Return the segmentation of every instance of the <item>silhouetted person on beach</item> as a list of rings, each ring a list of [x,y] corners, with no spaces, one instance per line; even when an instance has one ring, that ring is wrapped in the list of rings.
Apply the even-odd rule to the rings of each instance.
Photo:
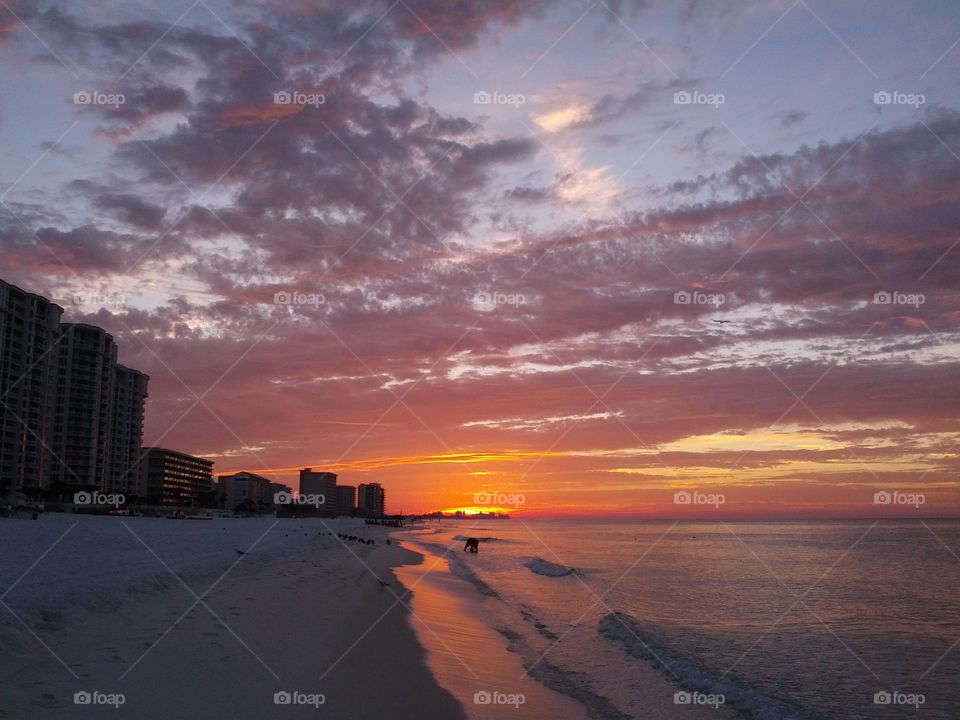
[[[467,538],[464,548],[464,553],[468,550],[473,553],[478,553],[479,549],[479,539],[475,538]]]

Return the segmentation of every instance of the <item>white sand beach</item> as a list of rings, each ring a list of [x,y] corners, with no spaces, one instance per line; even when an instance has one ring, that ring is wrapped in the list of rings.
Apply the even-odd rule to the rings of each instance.
[[[529,677],[525,671],[534,659],[518,654],[496,619],[492,600],[452,571],[446,556],[433,544],[419,542],[417,532],[367,525],[358,520],[240,519],[186,520],[47,514],[37,520],[9,519],[0,524],[0,718],[97,718],[109,713],[146,720],[176,718],[438,718],[443,720],[628,718],[586,683],[551,677],[546,661]],[[670,703],[673,689],[659,672],[640,664],[633,678],[643,691],[648,717],[662,720],[730,717],[728,713]],[[341,540],[340,533],[374,541]]]
[[[419,559],[410,552],[385,544],[387,530],[354,521],[231,519],[196,522],[158,518],[109,518],[48,514],[37,520],[0,521],[0,597],[0,718],[94,718],[112,712],[122,698],[119,715],[140,718],[375,718],[398,717],[463,718],[461,706],[434,681],[407,618],[408,612],[393,594],[401,592],[389,568]],[[326,525],[335,532],[345,532],[376,540],[376,545],[344,542],[327,534]],[[275,704],[275,693],[289,694],[290,704]],[[383,588],[378,577],[392,584]]]

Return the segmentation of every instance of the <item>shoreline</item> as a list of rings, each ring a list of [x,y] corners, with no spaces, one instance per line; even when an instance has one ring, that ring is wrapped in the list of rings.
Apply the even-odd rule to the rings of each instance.
[[[407,550],[421,556],[421,562],[393,567],[394,574],[413,599],[408,619],[426,652],[427,664],[439,685],[460,701],[469,720],[505,717],[527,720],[554,717],[570,720],[587,720],[589,716],[586,707],[567,695],[556,691],[525,674],[522,658],[508,649],[506,638],[488,622],[489,614],[484,605],[485,600],[473,587],[450,571],[446,559],[407,536],[396,540]],[[393,532],[395,538],[404,531]]]
[[[439,684],[460,700],[470,720],[507,717],[524,718],[562,717],[568,720],[587,718],[602,720],[628,720],[634,716],[593,686],[580,672],[552,664],[546,652],[528,644],[537,631],[522,626],[531,618],[511,618],[515,610],[492,588],[468,569],[465,577],[450,566],[459,562],[460,547],[453,547],[448,557],[430,534],[418,538],[415,529],[394,530],[396,541],[424,556],[424,562],[412,567],[402,566],[393,570],[407,589],[413,586],[413,618],[418,639],[427,650],[427,662]],[[632,690],[643,699],[642,716],[654,720],[738,720],[744,716],[732,708],[675,704],[674,694],[684,689],[651,664],[628,654],[620,647],[609,650],[616,663],[633,667]],[[499,689],[506,694],[524,692],[527,701],[519,708],[509,705],[497,708],[474,703],[472,692]]]
[[[391,593],[404,597],[391,576],[392,568],[417,561],[417,554],[385,542],[389,529],[346,520],[218,520],[185,526],[206,544],[195,558],[175,558],[162,541],[182,541],[183,523],[165,519],[126,519],[136,538],[118,518],[82,519],[74,529],[61,522],[0,523],[0,541],[19,550],[0,565],[0,577],[5,593],[66,528],[69,539],[55,546],[3,599],[28,627],[0,605],[0,718],[94,718],[114,706],[74,704],[77,691],[123,697],[122,713],[147,720],[175,717],[285,718],[350,717],[362,720],[386,717],[466,718],[459,703],[437,683],[408,620],[409,611]],[[373,538],[377,544],[342,543],[326,529]],[[291,693],[292,704],[276,704],[275,693]],[[73,595],[57,585],[75,584]],[[378,577],[392,583],[382,588]]]

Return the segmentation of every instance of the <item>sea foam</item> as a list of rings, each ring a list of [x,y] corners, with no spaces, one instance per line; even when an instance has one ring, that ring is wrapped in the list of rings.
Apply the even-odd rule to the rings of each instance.
[[[576,574],[579,572],[574,568],[548,561],[538,557],[534,557],[523,564],[534,573],[540,575],[548,577],[559,577]]]
[[[643,628],[639,620],[628,613],[614,611],[604,616],[599,622],[598,631],[603,637],[620,643],[630,655],[648,662],[678,683],[686,690],[724,695],[725,704],[735,708],[752,720],[807,720],[808,716],[780,701],[744,687],[731,680],[731,675],[724,679],[674,652]]]

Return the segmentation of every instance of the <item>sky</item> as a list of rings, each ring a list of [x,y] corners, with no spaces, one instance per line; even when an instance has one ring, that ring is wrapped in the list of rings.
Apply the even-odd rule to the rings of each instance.
[[[0,0],[0,277],[62,304],[66,319],[105,326],[118,341],[121,361],[150,375],[144,442],[212,458],[216,474],[247,470],[294,486],[301,467],[336,471],[342,484],[383,483],[389,511],[502,510],[533,517],[760,518],[957,516],[960,385],[960,6],[953,2],[614,0],[547,2],[540,0],[265,0],[238,3],[215,0]]]

